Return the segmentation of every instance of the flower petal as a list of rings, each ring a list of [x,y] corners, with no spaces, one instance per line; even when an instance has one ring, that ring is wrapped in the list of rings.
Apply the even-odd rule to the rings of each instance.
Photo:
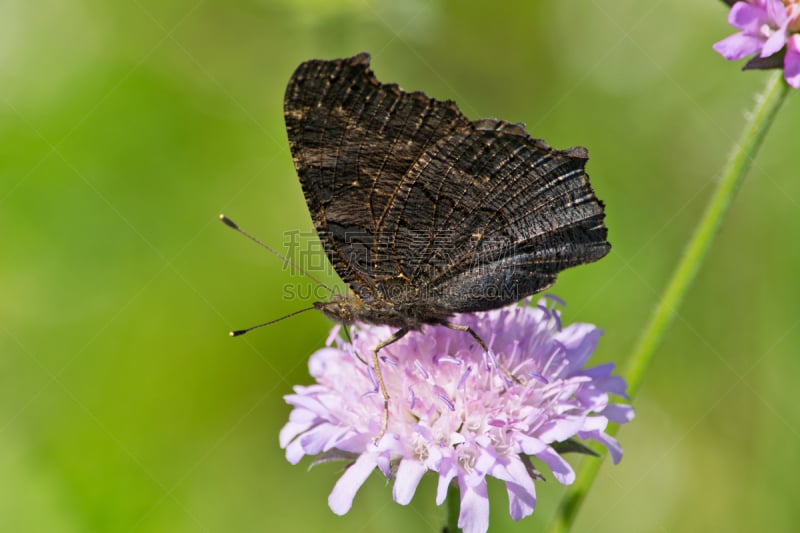
[[[305,455],[305,451],[299,441],[295,440],[290,443],[285,447],[286,453],[286,458],[289,463],[293,465],[297,464]]]
[[[309,429],[312,425],[312,421],[299,422],[295,422],[291,420],[285,424],[279,433],[279,443],[281,448],[286,448],[295,437]],[[298,410],[294,410],[293,412],[298,412]]]
[[[544,424],[537,433],[536,436],[545,443],[565,441],[575,435],[584,425],[584,417],[565,417],[554,419]]]
[[[287,403],[308,412],[303,414],[303,419],[307,419],[310,413],[319,414],[328,412],[327,408],[320,402],[317,394],[315,394],[317,387],[295,387],[298,393],[284,396],[284,399]],[[290,417],[301,416],[302,411],[298,412],[297,414],[293,411]]]
[[[568,485],[574,482],[575,478],[575,473],[571,466],[552,448],[548,447],[547,449],[537,454],[536,457],[548,465],[554,476],[560,483]]]
[[[767,22],[767,14],[764,8],[751,5],[745,2],[738,2],[732,7],[728,17],[728,23],[732,26],[745,32],[754,34],[758,32],[761,26]]]
[[[336,324],[331,330],[325,342],[325,346],[331,347],[337,338],[342,325]]]
[[[736,33],[714,44],[713,49],[728,60],[738,60],[757,53],[762,49],[762,41],[756,37],[745,35],[742,33]]]
[[[305,432],[296,439],[296,442],[299,441],[307,455],[314,455],[327,450],[326,444],[347,429],[330,424],[320,424]]]
[[[338,349],[330,347],[328,348],[323,348],[314,353],[309,360],[309,372],[313,377],[318,378],[326,375],[329,366],[338,366],[337,361],[341,352]]]
[[[764,58],[772,55],[782,49],[786,43],[786,33],[785,29],[777,29],[767,40],[764,44],[761,52],[760,57]]]
[[[489,502],[487,493],[486,484],[483,477],[475,476],[469,476],[476,479],[468,479],[466,477],[459,477],[459,486],[461,494],[459,518],[457,525],[465,533],[484,533],[488,530],[489,524]]]
[[[571,375],[571,372],[583,366],[596,347],[600,337],[603,331],[591,324],[577,323],[569,326],[556,334],[554,338],[563,344],[567,352],[567,357],[569,361],[569,366],[564,375]]]
[[[519,485],[511,483],[506,483],[507,492],[509,499],[509,512],[513,520],[519,520],[533,513],[536,505],[536,498],[535,489],[530,492]]]
[[[589,416],[584,419],[584,423],[582,428],[581,428],[580,432],[591,431],[604,431],[608,424],[608,418],[601,416]]]
[[[608,376],[604,378],[598,378],[593,380],[593,385],[598,388],[608,393],[614,394],[624,398],[629,398],[626,393],[627,385],[624,379],[619,376]]]
[[[427,470],[425,465],[416,460],[406,459],[401,461],[396,474],[395,482],[393,488],[393,499],[398,503],[402,505],[407,505],[411,500],[422,477]]]
[[[506,466],[506,470],[510,477],[506,484],[507,491],[509,498],[509,510],[511,517],[515,520],[519,520],[531,514],[534,510],[536,503],[536,495],[534,483],[522,461],[517,458],[512,458],[510,462]]]
[[[445,500],[449,486],[452,480],[457,474],[456,462],[450,458],[441,462],[439,466],[439,478],[437,488],[436,504],[441,505]]]
[[[577,398],[584,407],[597,412],[603,410],[608,403],[608,394],[604,391],[592,386],[586,386],[578,390],[576,394]]]
[[[337,482],[329,496],[328,501],[329,506],[333,512],[339,515],[345,514],[350,510],[355,495],[374,469],[376,465],[376,461],[374,456],[370,454],[362,454],[344,473]]]
[[[622,404],[609,404],[600,414],[609,420],[618,424],[621,424],[629,422],[634,419],[634,411],[631,406]]]
[[[800,34],[793,34],[788,42],[786,55],[784,59],[784,76],[787,83],[795,89],[800,89]]]
[[[534,437],[522,434],[516,436],[517,441],[521,448],[521,451],[527,455],[535,455],[546,448],[548,446],[539,439]]]
[[[775,26],[781,28],[785,31],[785,26],[788,21],[786,10],[783,0],[766,0],[765,5],[766,11],[769,21]]]
[[[622,456],[622,448],[616,439],[600,431],[594,431],[590,432],[581,432],[577,435],[583,439],[591,439],[601,443],[607,448],[614,464],[618,464],[621,460]]]

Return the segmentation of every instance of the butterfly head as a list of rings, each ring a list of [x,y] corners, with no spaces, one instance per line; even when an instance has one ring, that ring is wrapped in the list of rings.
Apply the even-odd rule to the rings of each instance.
[[[351,324],[356,318],[353,312],[353,303],[351,299],[341,295],[336,295],[332,300],[325,302],[314,302],[313,307],[320,311],[328,317],[333,320],[340,323]]]

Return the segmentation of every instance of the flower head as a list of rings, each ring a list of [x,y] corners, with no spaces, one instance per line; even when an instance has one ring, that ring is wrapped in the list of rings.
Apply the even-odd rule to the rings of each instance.
[[[304,455],[322,455],[316,460],[346,459],[354,461],[339,479],[328,499],[333,512],[344,515],[350,508],[356,492],[375,468],[394,481],[392,498],[400,504],[409,503],[422,476],[429,470],[438,474],[437,504],[443,503],[449,484],[454,481],[460,489],[461,507],[458,526],[468,533],[486,532],[489,512],[486,477],[491,475],[505,482],[509,496],[511,516],[517,520],[533,512],[536,501],[534,479],[543,479],[530,458],[545,464],[560,483],[571,484],[576,476],[568,463],[556,451],[557,443],[576,438],[597,440],[607,447],[615,463],[620,460],[622,451],[616,440],[604,432],[609,421],[625,423],[634,417],[631,406],[609,403],[609,394],[625,395],[625,381],[612,375],[613,363],[584,369],[602,331],[589,324],[574,324],[562,329],[559,312],[541,301],[538,306],[513,306],[493,311],[457,316],[455,322],[470,326],[490,347],[487,355],[469,334],[439,326],[426,326],[423,331],[410,334],[380,351],[382,376],[390,396],[388,430],[377,444],[372,442],[382,426],[383,404],[372,369],[365,362],[374,346],[391,335],[390,327],[361,325],[352,329],[352,344],[339,339],[334,328],[327,346],[312,355],[308,367],[317,384],[297,387],[286,399],[294,408],[279,438],[289,461],[296,464]]]
[[[757,54],[755,58],[748,62],[745,68],[783,68],[785,78],[788,84],[795,88],[800,88],[800,32],[800,0],[750,0],[735,2],[730,10],[728,20],[729,24],[741,31],[714,44],[713,49],[729,60],[737,60]]]

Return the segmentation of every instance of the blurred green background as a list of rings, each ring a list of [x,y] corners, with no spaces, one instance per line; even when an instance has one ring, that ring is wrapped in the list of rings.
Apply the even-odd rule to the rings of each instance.
[[[282,398],[296,383],[309,383],[306,358],[323,343],[331,324],[313,312],[235,340],[226,331],[275,318],[309,304],[284,297],[284,286],[302,283],[276,259],[218,223],[222,211],[267,242],[282,248],[285,232],[312,228],[287,146],[282,117],[283,90],[292,70],[304,59],[342,57],[369,50],[378,79],[456,101],[469,118],[492,116],[526,123],[530,132],[557,147],[588,146],[592,184],[607,206],[612,253],[601,262],[563,273],[553,291],[568,301],[565,321],[592,321],[606,330],[594,360],[623,362],[630,352],[715,183],[767,72],[743,72],[711,51],[711,44],[731,33],[724,4],[716,0],[523,2],[346,0],[4,1],[0,29],[0,467],[0,531],[29,532],[138,531],[439,531],[444,510],[434,506],[434,478],[426,478],[408,508],[391,503],[391,486],[374,473],[345,518],[332,515],[326,499],[340,473],[340,464],[289,466],[278,446],[278,432],[290,413]],[[800,335],[797,274],[800,270],[800,181],[797,173],[799,96],[791,93],[730,213],[729,218],[635,401],[637,419],[620,433],[626,456],[618,467],[606,464],[575,530],[627,532],[791,530],[800,520],[796,486],[800,463],[800,404],[797,400]],[[565,488],[552,481],[539,484],[539,504],[534,516],[516,524],[508,518],[504,488],[493,482],[492,519],[498,531],[538,531],[548,523]]]

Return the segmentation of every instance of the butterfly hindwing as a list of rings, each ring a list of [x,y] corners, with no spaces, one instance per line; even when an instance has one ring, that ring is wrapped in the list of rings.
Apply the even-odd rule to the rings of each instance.
[[[592,191],[584,168],[587,157],[584,149],[555,150],[528,135],[520,125],[487,119],[473,123],[473,128],[446,138],[425,153],[406,176],[406,194],[395,202],[379,231],[386,234],[407,232],[412,236],[434,227],[439,237],[407,253],[403,271],[418,287],[418,298],[434,298],[452,312],[476,311],[499,307],[544,289],[554,281],[557,273],[568,267],[597,260],[608,252],[603,207]]]

